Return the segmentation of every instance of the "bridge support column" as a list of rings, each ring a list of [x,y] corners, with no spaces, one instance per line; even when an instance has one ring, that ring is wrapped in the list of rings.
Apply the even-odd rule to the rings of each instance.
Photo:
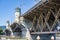
[[[40,36],[36,36],[38,37],[35,39],[40,40]]]
[[[51,40],[56,40],[56,34],[54,33],[52,34],[50,34],[50,36]]]
[[[52,35],[51,40],[54,40],[54,36],[53,37]]]

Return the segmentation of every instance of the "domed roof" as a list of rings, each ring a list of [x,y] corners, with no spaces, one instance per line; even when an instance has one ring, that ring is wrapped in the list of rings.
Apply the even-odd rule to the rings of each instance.
[[[16,12],[20,12],[22,10],[18,7],[14,10],[16,10]]]
[[[19,25],[16,23],[14,23],[10,25],[11,28],[15,28],[17,26],[15,25]]]

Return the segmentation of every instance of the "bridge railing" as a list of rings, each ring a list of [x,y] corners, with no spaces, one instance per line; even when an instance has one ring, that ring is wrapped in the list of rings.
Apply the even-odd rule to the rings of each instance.
[[[29,40],[26,38],[22,38],[18,36],[14,37],[15,36],[10,36],[0,35],[0,40]]]

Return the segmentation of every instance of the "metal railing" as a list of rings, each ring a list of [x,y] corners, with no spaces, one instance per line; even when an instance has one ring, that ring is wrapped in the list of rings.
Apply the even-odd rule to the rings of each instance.
[[[18,36],[14,37],[15,36],[10,36],[0,35],[0,40],[29,40],[26,38],[22,38]]]
[[[14,37],[15,36],[10,36],[0,35],[0,40],[29,40],[26,38],[22,38],[18,36]],[[38,37],[40,40],[44,40],[44,39],[48,40],[48,38],[41,38],[41,39]],[[60,40],[60,37],[56,37],[56,40]],[[33,38],[32,37],[32,39],[33,39]],[[37,39],[36,38],[36,40],[37,40]]]

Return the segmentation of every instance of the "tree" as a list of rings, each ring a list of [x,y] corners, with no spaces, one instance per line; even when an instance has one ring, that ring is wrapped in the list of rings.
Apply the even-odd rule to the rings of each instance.
[[[0,29],[0,35],[4,34],[3,33],[3,29],[1,27]]]

